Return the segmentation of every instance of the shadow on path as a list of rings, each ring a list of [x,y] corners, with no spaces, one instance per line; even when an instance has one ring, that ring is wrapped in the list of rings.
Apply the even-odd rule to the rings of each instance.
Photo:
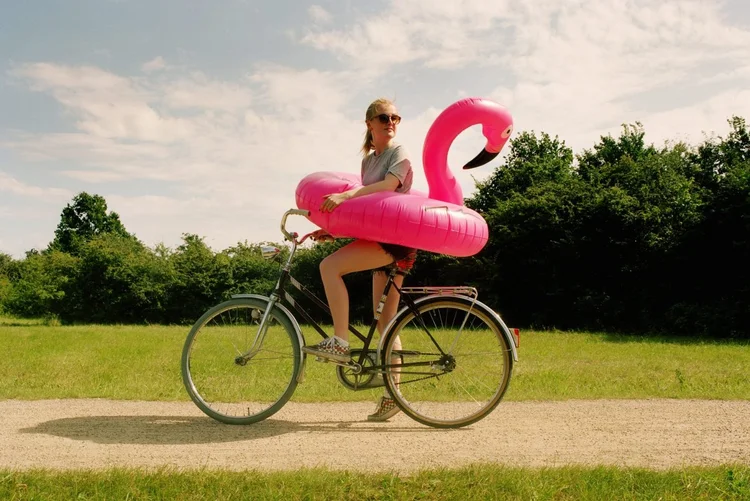
[[[44,422],[32,427],[21,429],[20,433],[49,435],[76,440],[105,444],[201,444],[246,441],[261,439],[292,433],[306,432],[341,433],[415,433],[438,432],[442,430],[416,425],[408,426],[395,426],[390,423],[375,424],[362,421],[322,422],[316,421],[298,422],[270,419],[257,423],[243,426],[222,424],[207,417],[177,416],[88,416],[84,417],[64,418]]]

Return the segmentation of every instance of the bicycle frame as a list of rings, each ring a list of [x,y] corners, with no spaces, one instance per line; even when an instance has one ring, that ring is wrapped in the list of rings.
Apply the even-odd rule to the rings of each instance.
[[[286,220],[289,215],[308,215],[307,211],[293,209],[286,212],[282,219],[281,228],[286,240],[291,241],[291,250],[283,266],[277,283],[269,297],[269,303],[259,324],[259,327],[251,349],[240,357],[246,361],[252,358],[259,350],[262,345],[268,326],[268,317],[274,306],[283,299],[324,338],[330,337],[323,329],[286,289],[288,284],[299,291],[315,305],[329,315],[331,314],[329,306],[309,290],[291,275],[291,264],[297,249],[310,235],[309,234],[298,240],[298,233],[286,231]],[[408,294],[443,294],[448,293],[465,295],[476,301],[478,294],[474,287],[444,287],[436,286],[399,288],[393,281],[398,274],[406,274],[393,266],[389,274],[386,283],[367,335],[362,334],[349,323],[348,330],[360,340],[364,345],[354,366],[365,373],[372,371],[383,371],[392,365],[383,365],[365,366],[364,362],[370,352],[370,346],[387,298],[392,286],[396,288],[406,305],[420,320],[421,326],[443,357],[446,353],[432,335],[420,317],[416,305]],[[279,249],[264,245],[262,252],[265,258],[273,258],[279,255]],[[417,366],[429,366],[432,362],[414,362],[397,364],[400,369]],[[456,338],[456,341],[463,328],[463,324]],[[447,352],[452,353],[453,346]]]
[[[366,334],[349,324],[346,328],[364,345],[351,348],[351,357],[339,357],[344,361],[333,361],[318,355],[318,360],[335,364],[338,381],[352,391],[385,386],[403,412],[420,423],[439,428],[456,428],[469,425],[483,418],[497,406],[508,387],[514,361],[518,360],[516,348],[520,336],[516,328],[513,335],[497,313],[480,301],[476,288],[435,286],[401,287],[397,276],[407,274],[405,270],[392,265],[386,277],[383,293],[375,305],[372,322]],[[309,215],[307,211],[291,209],[284,214],[280,230],[291,244],[291,252],[281,261],[281,269],[270,295],[237,294],[206,311],[192,327],[182,350],[181,369],[183,382],[193,402],[210,417],[227,424],[250,424],[266,419],[281,409],[304,378],[307,355],[317,356],[318,349],[310,349],[297,318],[303,320],[324,339],[330,337],[301,304],[304,298],[331,316],[331,311],[327,304],[291,275],[290,269],[298,247],[314,233],[300,237],[284,228],[288,215]],[[393,286],[403,303],[382,331],[377,347],[373,346],[374,336]],[[281,251],[277,247],[261,246],[264,258],[281,258]],[[265,377],[274,383],[243,385],[243,381],[255,381]],[[216,348],[227,349],[226,356],[216,357]]]

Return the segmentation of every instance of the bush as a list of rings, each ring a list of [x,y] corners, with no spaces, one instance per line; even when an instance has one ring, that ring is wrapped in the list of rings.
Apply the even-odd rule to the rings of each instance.
[[[63,322],[126,323],[163,322],[163,305],[168,287],[174,279],[174,272],[167,261],[159,258],[156,254],[141,243],[127,236],[110,233],[95,237],[80,247],[80,258],[75,278],[66,284],[66,295],[52,310]]]
[[[12,284],[8,292],[6,288],[5,309],[11,314],[22,317],[44,317],[58,310],[60,302],[65,298],[66,291],[70,282],[76,274],[79,263],[78,259],[68,254],[56,251],[42,253],[30,252],[25,259],[16,263],[10,268],[9,277]]]

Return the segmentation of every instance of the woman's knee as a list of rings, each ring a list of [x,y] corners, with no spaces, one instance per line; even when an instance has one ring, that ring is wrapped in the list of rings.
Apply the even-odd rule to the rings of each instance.
[[[341,276],[341,271],[337,264],[337,260],[333,258],[333,254],[321,260],[319,267],[322,278]]]

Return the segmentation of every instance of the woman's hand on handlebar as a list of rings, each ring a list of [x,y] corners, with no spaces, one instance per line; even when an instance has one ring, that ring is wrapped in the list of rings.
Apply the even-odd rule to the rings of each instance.
[[[321,242],[333,241],[334,237],[329,234],[326,230],[320,229],[311,233],[310,236],[314,241]]]

